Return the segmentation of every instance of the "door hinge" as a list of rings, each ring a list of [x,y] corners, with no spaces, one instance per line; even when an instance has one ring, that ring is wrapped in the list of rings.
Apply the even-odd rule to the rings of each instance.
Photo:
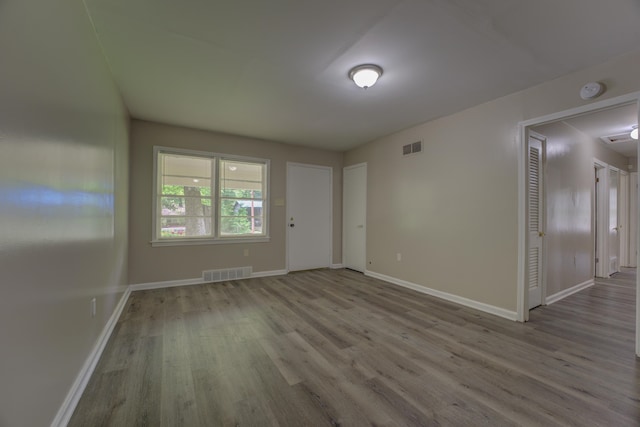
[[[596,183],[600,182],[600,179],[598,178],[596,178]]]
[[[599,258],[595,258],[595,262],[598,263],[599,262]]]

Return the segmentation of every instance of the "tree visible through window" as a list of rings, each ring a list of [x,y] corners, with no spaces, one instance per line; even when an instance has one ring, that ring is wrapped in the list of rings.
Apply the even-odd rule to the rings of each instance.
[[[156,149],[156,189],[156,223],[154,241],[166,240],[266,236],[265,222],[267,161],[260,161],[238,158],[229,158],[199,153],[195,154],[170,150]]]

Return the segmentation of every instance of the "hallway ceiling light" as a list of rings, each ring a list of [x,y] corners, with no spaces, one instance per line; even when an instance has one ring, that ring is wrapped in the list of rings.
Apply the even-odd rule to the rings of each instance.
[[[630,137],[635,140],[638,140],[638,127],[636,124],[634,127],[633,125],[633,129],[630,133]]]
[[[361,88],[367,89],[375,84],[378,79],[383,73],[382,68],[376,65],[372,64],[363,64],[365,65],[360,65],[353,68],[349,71],[349,78],[353,80],[355,84]]]

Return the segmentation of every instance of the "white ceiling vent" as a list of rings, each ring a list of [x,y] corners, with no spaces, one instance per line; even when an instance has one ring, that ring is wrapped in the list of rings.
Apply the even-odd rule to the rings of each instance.
[[[416,142],[409,144],[403,145],[402,150],[403,156],[405,156],[422,152],[422,141],[416,141]]]
[[[634,142],[634,141],[630,136],[629,132],[625,133],[607,136],[604,136],[600,138],[605,144],[615,144],[629,142]]]

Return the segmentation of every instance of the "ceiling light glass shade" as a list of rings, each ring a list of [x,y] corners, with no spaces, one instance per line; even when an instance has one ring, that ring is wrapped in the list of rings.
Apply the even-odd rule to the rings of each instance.
[[[355,67],[349,71],[349,76],[354,82],[358,86],[365,89],[370,87],[374,85],[378,79],[382,74],[382,70],[379,66],[371,64],[366,64]]]
[[[630,136],[631,138],[635,140],[638,140],[638,128],[636,127],[631,131]]]

